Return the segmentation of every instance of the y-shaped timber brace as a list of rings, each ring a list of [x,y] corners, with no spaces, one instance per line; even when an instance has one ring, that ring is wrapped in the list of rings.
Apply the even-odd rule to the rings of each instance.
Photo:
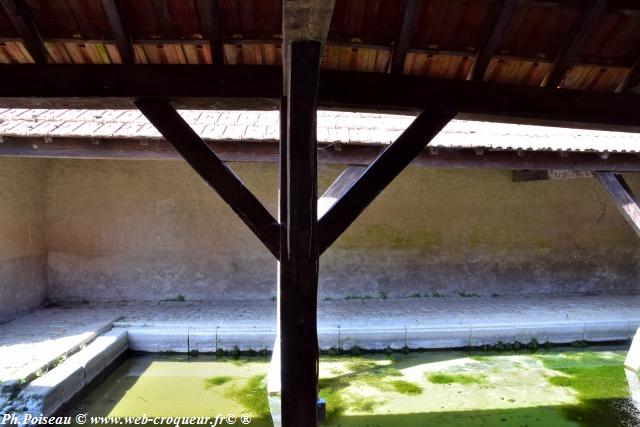
[[[320,43],[313,41],[293,41],[291,45],[291,59],[288,97],[283,99],[282,120],[280,204],[281,222],[277,221],[239,179],[181,117],[168,101],[155,99],[138,99],[135,104],[165,138],[236,213],[280,262],[280,289],[282,426],[316,426],[317,378],[317,294],[319,257],[384,189],[424,148],[454,116],[455,112],[436,106],[423,111],[395,142],[379,155],[366,170],[342,174],[331,187],[340,191],[333,195],[341,196],[318,221],[316,113],[320,55]]]

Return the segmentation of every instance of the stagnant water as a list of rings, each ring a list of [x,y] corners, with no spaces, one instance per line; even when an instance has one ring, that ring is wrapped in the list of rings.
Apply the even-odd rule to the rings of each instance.
[[[358,427],[433,426],[480,427],[569,427],[640,426],[639,402],[634,403],[633,392],[640,393],[629,382],[623,363],[627,349],[620,347],[540,350],[507,353],[465,352],[430,352],[403,354],[351,356],[327,356],[321,358],[320,395],[326,399],[328,416],[324,426]],[[212,356],[201,357],[143,355],[130,357],[71,412],[101,416],[214,416],[220,414],[235,414],[239,426],[241,415],[251,415],[251,426],[270,425],[264,378],[269,360],[262,358],[216,359]],[[638,377],[631,377],[632,384]]]

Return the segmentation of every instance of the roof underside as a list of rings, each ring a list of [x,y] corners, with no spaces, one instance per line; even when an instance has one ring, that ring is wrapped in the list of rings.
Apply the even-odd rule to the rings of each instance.
[[[406,74],[452,79],[465,79],[495,26],[504,2],[493,0],[424,0],[416,20],[402,72]],[[540,85],[564,46],[574,38],[583,18],[584,10],[593,2],[578,0],[554,1],[517,1],[498,40],[482,79],[486,81],[534,86]],[[211,52],[196,0],[136,0],[121,2],[122,17],[133,41],[136,63],[212,64]],[[357,71],[387,72],[404,13],[404,2],[395,0],[337,0],[322,62],[322,68]],[[632,0],[612,0],[598,17],[563,76],[559,87],[600,91],[616,91],[638,59],[640,43],[640,3]],[[81,64],[121,64],[121,56],[101,0],[25,0],[53,62]],[[226,64],[281,65],[282,0],[219,0],[218,21]],[[8,15],[0,7],[0,63],[29,63],[33,61]]]
[[[634,133],[605,131],[459,120],[452,120],[431,143],[430,147],[501,150],[616,153],[640,153],[640,134]],[[137,141],[163,138],[153,125],[137,110],[124,110],[0,109],[0,137],[31,138],[101,139],[129,139]],[[319,111],[317,119],[317,142],[328,144],[388,144],[396,140],[416,117],[407,115],[398,115]],[[218,141],[266,141],[275,143],[279,138],[279,113],[275,111],[240,111],[184,110],[180,113],[187,123],[205,140]]]

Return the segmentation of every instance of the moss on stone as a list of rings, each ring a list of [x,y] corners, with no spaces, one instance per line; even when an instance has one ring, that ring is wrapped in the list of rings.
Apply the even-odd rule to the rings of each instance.
[[[486,384],[486,378],[484,374],[461,374],[439,373],[427,373],[426,375],[428,380],[432,383],[437,384],[449,385],[450,384],[472,385],[476,385]]]
[[[207,378],[203,380],[204,388],[207,389],[225,384],[233,380],[233,378],[229,376],[215,376],[213,377]]]
[[[236,388],[228,392],[228,396],[232,397],[249,411],[257,418],[267,419],[271,419],[266,382],[266,374],[251,376],[242,387]]]
[[[393,388],[393,390],[399,393],[410,395],[418,395],[422,393],[423,389],[418,385],[414,383],[408,381],[402,380],[395,380],[390,382],[390,384]]]

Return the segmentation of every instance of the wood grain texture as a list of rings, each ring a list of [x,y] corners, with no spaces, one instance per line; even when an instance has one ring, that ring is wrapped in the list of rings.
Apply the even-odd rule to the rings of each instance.
[[[611,197],[614,203],[620,212],[639,237],[640,237],[640,205],[637,198],[632,192],[622,176],[611,172],[596,172],[596,178],[605,190]]]

